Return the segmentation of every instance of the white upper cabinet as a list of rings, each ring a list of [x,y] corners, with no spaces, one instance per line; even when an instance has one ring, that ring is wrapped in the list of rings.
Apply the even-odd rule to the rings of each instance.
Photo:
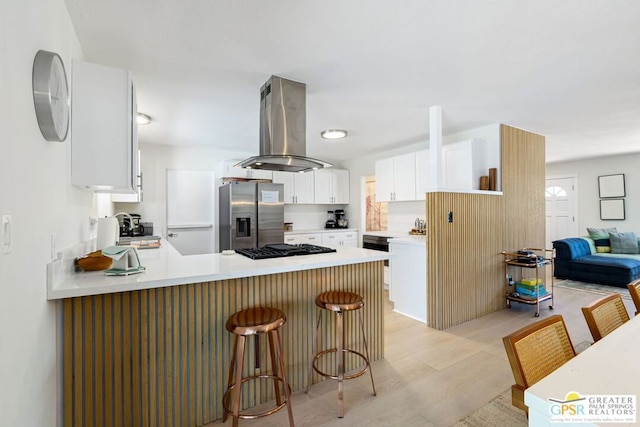
[[[376,202],[387,202],[393,200],[394,186],[394,158],[385,158],[375,162],[375,180]]]
[[[233,178],[256,179],[267,179],[271,180],[273,176],[272,171],[255,169],[247,169],[233,166],[240,161],[231,161],[224,161],[219,163],[219,168],[216,174],[222,178]]]
[[[342,169],[327,168],[314,171],[315,204],[349,204],[349,171]]]
[[[138,153],[138,172],[137,176],[136,193],[131,194],[129,193],[115,193],[111,194],[111,202],[124,202],[135,203],[143,201],[143,182],[141,164],[141,155],[139,150]]]
[[[408,201],[416,199],[416,174],[415,153],[411,153],[394,157],[394,201]]]
[[[489,173],[486,164],[486,142],[481,139],[475,138],[459,142],[442,146],[443,171],[443,184],[446,189],[457,190],[478,190],[480,177]]]
[[[273,171],[273,183],[282,183],[284,186],[284,204],[314,204],[314,173],[310,172],[304,173]]]
[[[136,115],[137,111],[135,92],[132,76],[129,71],[74,60],[72,64],[71,129],[71,178],[74,185],[99,192],[136,194],[138,178],[138,149]]]
[[[375,170],[376,202],[383,202],[425,200],[425,194],[434,186],[430,181],[430,150],[426,149],[406,154],[382,159],[375,162]],[[463,141],[442,145],[441,165],[442,189],[463,191],[478,190],[480,177],[488,174],[486,141],[478,137]]]
[[[420,150],[415,153],[416,171],[415,180],[416,178],[416,200],[425,200],[426,196],[426,193],[429,189],[429,149],[425,150]]]
[[[416,157],[414,152],[406,154],[376,161],[375,165],[376,185],[376,202],[391,201],[405,201],[416,200]]]

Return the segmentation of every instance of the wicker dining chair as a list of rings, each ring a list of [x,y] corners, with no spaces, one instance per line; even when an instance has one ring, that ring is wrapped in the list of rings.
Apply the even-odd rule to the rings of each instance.
[[[633,281],[627,285],[630,294],[634,303],[636,310],[635,315],[636,315],[640,314],[640,279]]]
[[[601,298],[582,308],[582,311],[595,343],[630,319],[623,302],[620,294],[616,293]]]
[[[511,387],[512,395],[512,405],[524,410],[528,417],[528,408],[524,402],[524,391],[577,355],[572,344],[562,315],[552,315],[522,328],[503,338],[503,342],[516,383]]]

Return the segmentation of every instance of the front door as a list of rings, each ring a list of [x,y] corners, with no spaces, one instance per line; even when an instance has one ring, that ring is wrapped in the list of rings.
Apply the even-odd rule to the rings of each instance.
[[[558,239],[570,237],[578,237],[577,202],[576,177],[563,177],[559,178],[551,178],[546,180],[545,199],[546,197],[546,248],[552,248],[552,242]]]

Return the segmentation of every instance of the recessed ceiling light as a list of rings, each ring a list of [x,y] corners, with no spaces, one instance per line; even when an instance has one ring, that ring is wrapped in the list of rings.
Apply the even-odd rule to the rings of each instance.
[[[137,116],[136,121],[138,125],[146,125],[150,124],[152,120],[150,116],[146,114],[142,113],[137,113]]]
[[[321,137],[325,139],[340,139],[345,138],[348,134],[346,130],[336,129],[330,129],[322,132],[321,133]]]

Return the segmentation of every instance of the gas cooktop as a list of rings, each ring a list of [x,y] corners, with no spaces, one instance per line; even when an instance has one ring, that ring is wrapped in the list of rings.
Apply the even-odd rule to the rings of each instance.
[[[258,248],[251,248],[235,249],[235,252],[255,260],[258,259],[264,259],[302,255],[316,254],[336,252],[336,249],[308,244],[291,245],[282,243],[284,244],[271,244]]]

